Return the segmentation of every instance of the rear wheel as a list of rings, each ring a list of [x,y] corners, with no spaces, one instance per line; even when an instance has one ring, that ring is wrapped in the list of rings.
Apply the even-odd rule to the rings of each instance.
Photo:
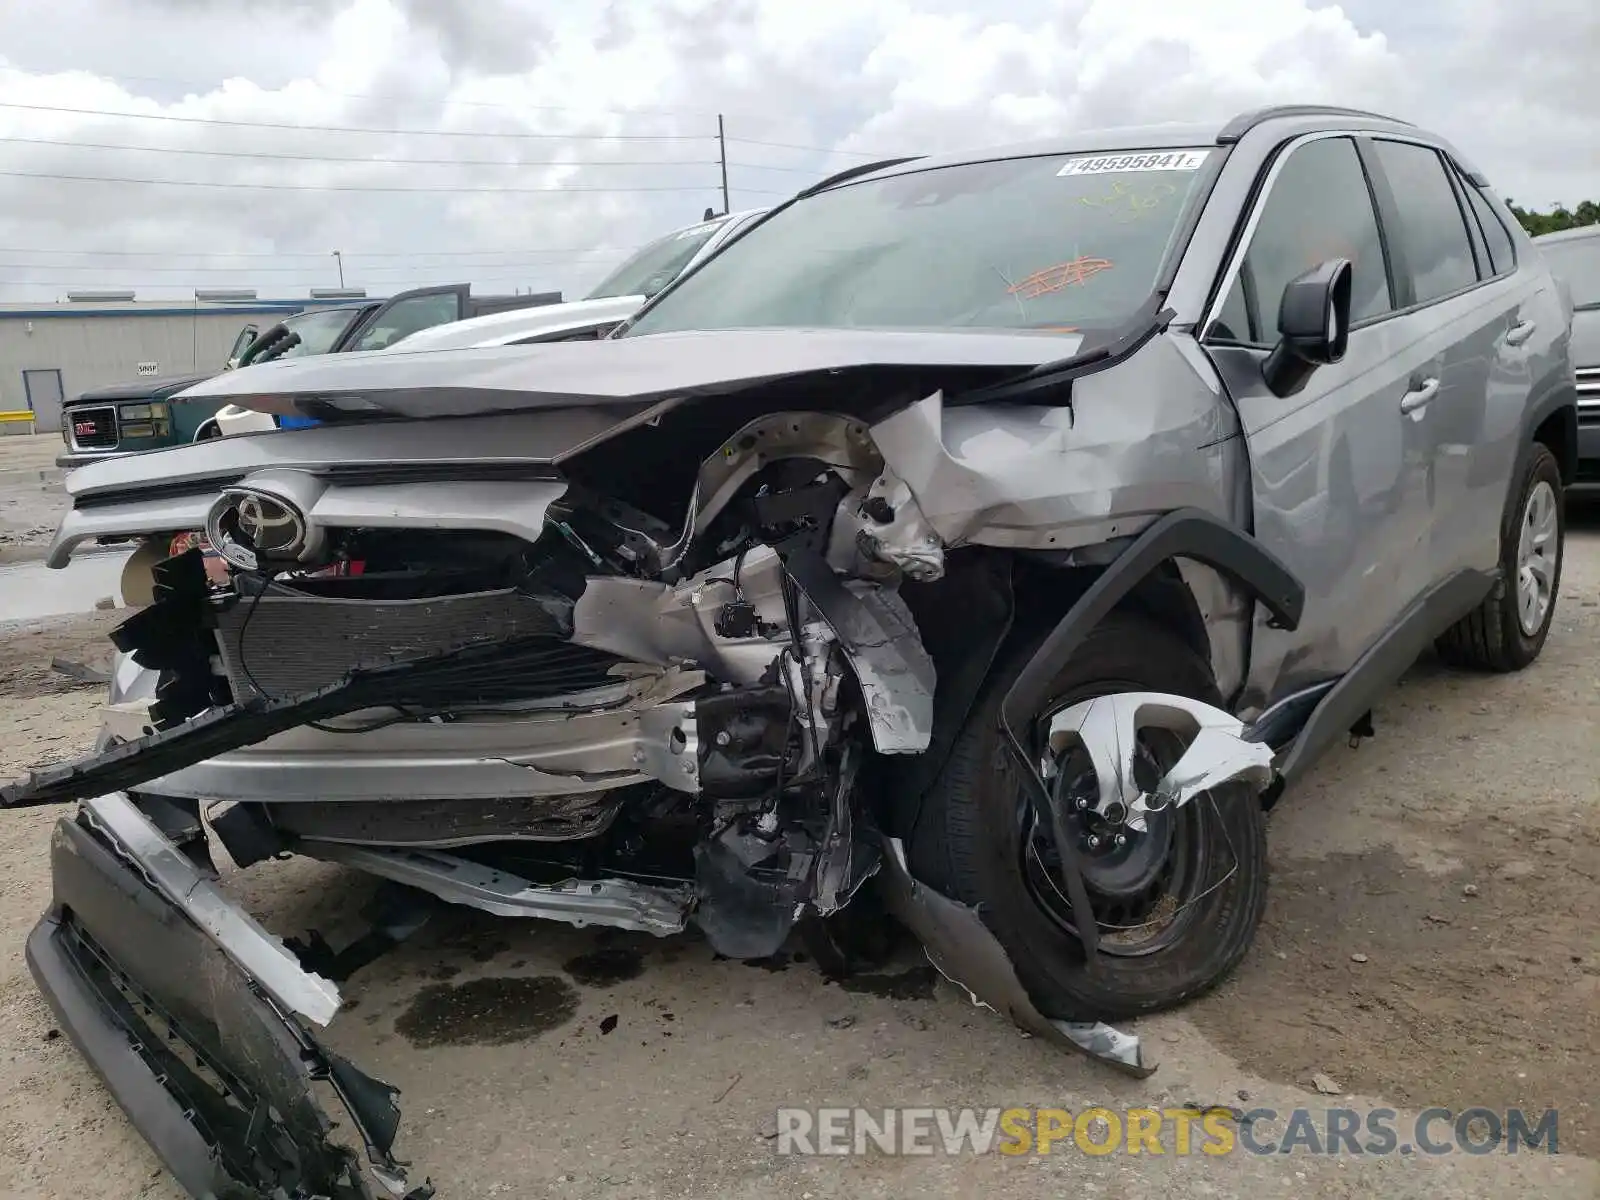
[[[1059,856],[1047,814],[1036,811],[1000,741],[997,710],[1002,696],[1039,642],[1031,641],[997,669],[988,692],[968,721],[923,820],[936,823],[919,850],[939,857],[929,868],[958,900],[977,906],[1042,1014],[1057,1019],[1115,1019],[1164,1009],[1200,994],[1220,981],[1243,958],[1261,918],[1266,894],[1266,838],[1260,800],[1245,787],[1220,788],[1176,810],[1152,814],[1145,832],[1099,825],[1092,817],[1070,817],[1100,938],[1100,970],[1090,973],[1058,870]],[[1219,703],[1208,664],[1175,634],[1149,620],[1116,613],[1095,630],[1059,675],[1029,731],[1016,731],[1044,753],[1044,732],[1051,716],[1085,699],[1119,692],[1158,691]],[[1181,755],[1186,743],[1168,731],[1141,730],[1136,776],[1147,790]],[[1094,796],[1096,781],[1083,750],[1079,746],[1054,761],[1058,779],[1069,795]]]
[[[1483,604],[1440,636],[1435,647],[1446,662],[1461,667],[1499,672],[1515,671],[1530,665],[1540,654],[1553,619],[1559,588],[1564,546],[1563,485],[1557,461],[1547,448],[1536,442],[1519,484],[1516,502],[1510,507],[1501,535],[1500,578]]]

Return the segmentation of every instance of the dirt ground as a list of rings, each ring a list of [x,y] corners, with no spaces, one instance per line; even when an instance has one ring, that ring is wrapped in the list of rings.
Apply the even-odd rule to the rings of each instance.
[[[54,530],[63,503],[62,472],[54,466],[54,458],[63,451],[64,445],[59,434],[9,435],[0,441],[0,564],[40,557]]]
[[[453,912],[343,985],[352,1007],[329,1032],[335,1046],[404,1090],[401,1151],[432,1176],[442,1200],[488,1197],[982,1197],[1413,1197],[1600,1197],[1600,931],[1600,513],[1576,513],[1555,627],[1539,665],[1511,678],[1470,677],[1422,661],[1376,714],[1377,736],[1355,752],[1336,749],[1272,815],[1272,895],[1260,938],[1234,978],[1208,999],[1133,1026],[1162,1066],[1148,1081],[1133,1081],[1029,1039],[934,976],[911,951],[891,973],[840,988],[799,958],[758,968],[716,960],[702,941],[606,935]],[[793,1157],[775,1153],[774,1109],[785,1105],[1157,1106],[1196,1103],[1286,1111],[1296,1106],[1559,1108],[1560,1153],[1440,1157],[1172,1156]],[[155,1160],[51,1021],[24,968],[21,942],[49,897],[46,846],[55,811],[5,814],[0,842],[0,1194],[11,1198],[99,1196],[177,1200]],[[74,686],[45,670],[52,655],[94,661],[115,613],[0,627],[0,777],[89,747],[100,689]],[[228,882],[276,932],[332,931],[372,885],[332,866],[295,862],[228,874]]]

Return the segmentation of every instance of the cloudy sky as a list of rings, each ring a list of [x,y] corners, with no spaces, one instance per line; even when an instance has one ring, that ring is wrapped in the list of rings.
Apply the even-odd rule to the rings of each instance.
[[[1382,109],[1442,130],[1488,173],[1502,194],[1536,207],[1600,196],[1600,114],[1589,79],[1600,60],[1600,8],[1589,0],[1226,0],[619,0],[0,0],[0,299],[53,299],[72,289],[136,287],[141,298],[191,296],[196,287],[246,286],[284,296],[339,282],[332,249],[341,249],[347,282],[380,294],[419,284],[471,280],[479,291],[558,288],[578,296],[636,244],[721,206],[715,115],[725,113],[732,208],[756,207],[867,157],[978,145],[1085,127],[1218,117],[1271,101],[1328,101]]]

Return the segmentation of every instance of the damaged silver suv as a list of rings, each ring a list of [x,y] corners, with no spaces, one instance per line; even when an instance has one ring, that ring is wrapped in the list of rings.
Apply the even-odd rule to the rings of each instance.
[[[154,565],[153,601],[115,631],[121,658],[102,753],[7,788],[7,804],[83,801],[55,834],[55,901],[28,945],[33,972],[68,1032],[193,1194],[368,1196],[352,1155],[330,1142],[310,1082],[325,1079],[347,1104],[379,1179],[400,1194],[393,1092],[324,1048],[312,1031],[339,1007],[331,947],[273,940],[216,886],[214,845],[244,867],[290,853],[346,864],[437,899],[505,914],[672,934],[693,923],[723,955],[766,957],[798,931],[843,971],[888,906],[945,973],[1034,1032],[1145,1074],[1137,1039],[1102,1023],[1174,1006],[1219,982],[1251,945],[1267,890],[1265,811],[1333,741],[1370,732],[1374,702],[1430,643],[1462,667],[1515,671],[1538,656],[1554,616],[1577,424],[1567,301],[1484,178],[1446,143],[1405,123],[1357,111],[1300,107],[1246,114],[1224,126],[1133,129],[953,157],[884,162],[838,175],[772,211],[598,343],[293,360],[227,373],[191,392],[323,423],[109,462],[74,473],[52,564],[94,538],[154,539],[201,528],[230,571],[217,583],[194,549]]]

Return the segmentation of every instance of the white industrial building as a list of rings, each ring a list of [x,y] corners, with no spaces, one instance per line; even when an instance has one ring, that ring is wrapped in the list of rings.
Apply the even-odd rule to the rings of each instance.
[[[134,381],[143,376],[171,376],[222,368],[241,330],[248,324],[263,330],[284,316],[310,308],[345,303],[364,295],[363,291],[315,291],[305,299],[258,299],[253,292],[197,291],[193,300],[138,301],[133,293],[94,292],[72,293],[65,302],[45,304],[21,302],[0,303],[0,412],[32,410],[39,432],[58,430],[61,402],[88,389]]]

